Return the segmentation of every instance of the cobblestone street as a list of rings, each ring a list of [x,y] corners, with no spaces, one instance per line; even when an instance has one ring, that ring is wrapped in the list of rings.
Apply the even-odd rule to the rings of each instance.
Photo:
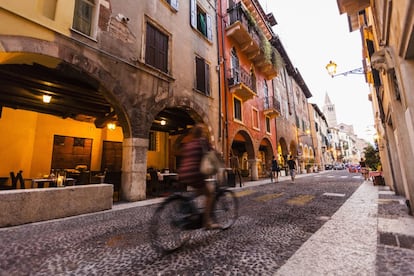
[[[336,171],[309,175],[299,177],[294,185],[287,180],[272,184],[267,180],[245,183],[244,188],[234,188],[240,204],[240,217],[234,226],[226,231],[209,231],[199,230],[191,232],[191,241],[180,250],[164,257],[158,254],[150,247],[148,239],[148,226],[149,220],[156,206],[160,199],[130,204],[119,204],[110,211],[46,222],[0,229],[0,275],[197,275],[273,275],[278,271],[291,271],[287,262],[307,240],[312,240],[315,234],[353,194],[363,181],[359,175]],[[391,251],[402,249],[380,245],[379,254],[384,255]],[[406,253],[408,259],[414,256]],[[322,243],[336,242],[327,240]],[[375,249],[372,253],[375,261]],[[403,249],[412,253],[413,250]],[[285,269],[279,269],[286,264]],[[333,238],[326,235],[326,239]],[[407,273],[411,272],[408,267]]]

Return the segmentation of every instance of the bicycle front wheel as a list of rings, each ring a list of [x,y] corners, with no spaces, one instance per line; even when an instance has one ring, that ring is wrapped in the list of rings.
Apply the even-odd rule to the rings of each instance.
[[[187,200],[181,196],[177,195],[166,199],[156,210],[151,221],[150,230],[149,228],[152,247],[161,253],[170,253],[181,247],[187,240],[184,228],[189,210],[185,210],[188,205]]]
[[[230,228],[234,224],[238,217],[238,201],[233,191],[226,189],[222,189],[217,192],[214,203],[213,216],[216,223],[220,224],[223,230]]]

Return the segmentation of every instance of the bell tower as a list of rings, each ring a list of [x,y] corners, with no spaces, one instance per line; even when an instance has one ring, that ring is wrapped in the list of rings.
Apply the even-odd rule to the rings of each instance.
[[[337,122],[335,105],[333,104],[332,103],[328,95],[328,93],[326,93],[325,98],[325,102],[323,108],[323,112],[326,117],[329,127],[333,127],[337,126]]]

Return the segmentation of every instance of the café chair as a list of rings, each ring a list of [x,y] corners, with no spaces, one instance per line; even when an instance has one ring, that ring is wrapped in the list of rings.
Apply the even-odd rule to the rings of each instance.
[[[85,185],[90,183],[90,171],[81,171],[76,181],[76,185]]]
[[[114,196],[117,201],[120,201],[122,192],[121,189],[121,184],[122,172],[120,171],[111,171],[105,170],[105,174],[104,183],[108,184],[112,184],[114,189]]]
[[[12,189],[17,189],[17,185],[19,182],[20,186],[20,189],[25,189],[24,179],[22,175],[23,171],[20,170],[17,174],[17,175],[12,171],[11,173],[10,171],[10,176],[12,185]]]
[[[25,189],[25,182],[22,174],[23,172],[24,171],[20,171],[16,174],[18,175],[16,176],[20,185],[20,189]]]
[[[17,178],[14,172],[12,172],[14,171],[10,172],[10,176],[11,182],[12,186],[11,184],[12,189],[16,189],[17,187]]]
[[[149,188],[150,194],[157,196],[160,194],[161,190],[161,183],[159,180],[158,176],[158,172],[156,170],[152,170],[149,172],[150,174]]]
[[[9,177],[0,177],[0,190],[8,190],[12,189],[12,186],[11,185],[7,185]]]

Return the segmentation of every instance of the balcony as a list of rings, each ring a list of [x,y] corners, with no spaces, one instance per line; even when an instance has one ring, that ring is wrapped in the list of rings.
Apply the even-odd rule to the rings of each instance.
[[[227,10],[229,17],[229,25],[226,29],[226,33],[239,47],[242,53],[251,61],[252,61],[259,71],[265,75],[266,79],[272,79],[277,75],[277,71],[273,63],[272,58],[267,58],[263,51],[264,47],[273,47],[270,45],[263,45],[267,42],[262,41],[263,34],[260,34],[260,29],[252,19],[248,12],[244,7],[241,1],[233,7]]]
[[[246,101],[252,99],[256,94],[253,84],[251,75],[245,70],[241,68],[233,68],[229,70],[228,75],[228,81],[229,89],[230,93],[233,93],[238,97],[242,99],[242,101]]]
[[[264,98],[263,99],[263,111],[264,115],[269,117],[273,118],[277,117],[281,115],[281,105],[279,101],[274,97],[266,97]]]

